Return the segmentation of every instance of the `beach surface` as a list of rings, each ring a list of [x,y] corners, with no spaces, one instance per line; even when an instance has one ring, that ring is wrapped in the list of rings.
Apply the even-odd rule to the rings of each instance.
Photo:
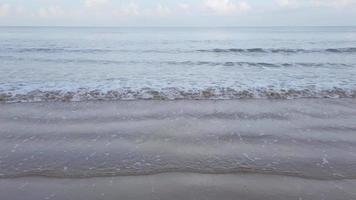
[[[220,100],[144,101],[53,102],[0,104],[0,199],[23,200],[54,199],[202,199],[230,199],[317,200],[356,199],[356,99],[341,99],[247,100]]]

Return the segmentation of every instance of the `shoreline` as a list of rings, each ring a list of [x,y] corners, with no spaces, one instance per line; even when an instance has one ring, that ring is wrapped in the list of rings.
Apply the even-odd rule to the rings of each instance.
[[[186,99],[182,98],[174,99],[91,99],[87,100],[69,101],[62,100],[46,101],[36,101],[12,102],[0,101],[0,105],[28,104],[41,104],[45,105],[52,104],[87,104],[114,103],[118,104],[127,103],[141,102],[152,103],[187,102],[235,102],[252,102],[261,101],[271,102],[306,101],[310,101],[314,102],[319,101],[321,102],[326,101],[333,101],[337,102],[338,101],[342,102],[344,101],[349,102],[356,101],[356,97],[330,97],[324,96],[326,97],[306,97],[284,98],[262,98],[264,97],[258,98],[216,98]]]

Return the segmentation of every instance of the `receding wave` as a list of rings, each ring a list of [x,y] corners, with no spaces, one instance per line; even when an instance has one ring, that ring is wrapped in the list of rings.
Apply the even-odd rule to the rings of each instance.
[[[104,91],[98,89],[92,90],[84,89],[80,89],[76,91],[68,91],[58,90],[50,91],[36,90],[25,93],[16,93],[6,92],[0,93],[0,102],[10,103],[17,102],[36,102],[59,101],[69,102],[74,101],[94,101],[117,100],[193,100],[244,99],[285,99],[308,98],[356,98],[356,89],[344,89],[335,87],[331,89],[318,90],[314,89],[281,89],[257,88],[246,90],[239,90],[231,88],[217,88],[195,89],[165,88],[159,90],[151,88],[133,89],[123,89]]]
[[[231,48],[223,49],[217,48],[213,49],[197,50],[200,52],[224,53],[284,53],[288,54],[293,53],[356,53],[356,47],[353,47],[349,48],[338,48],[318,49],[299,49],[279,48],[249,48],[245,49],[239,48]]]
[[[316,179],[327,180],[341,180],[343,179],[334,175],[328,175],[328,174],[324,177],[315,177],[310,175],[306,175],[291,171],[280,171],[272,169],[260,168],[245,166],[241,166],[230,169],[224,166],[223,166],[219,168],[209,168],[177,167],[176,168],[172,167],[162,167],[162,169],[154,169],[150,168],[139,171],[139,170],[134,171],[132,170],[123,170],[114,168],[110,168],[91,170],[86,170],[67,172],[69,171],[63,170],[54,169],[52,170],[48,169],[44,170],[39,169],[37,170],[28,170],[24,172],[20,173],[12,174],[0,174],[0,178],[15,178],[37,176],[47,177],[64,178],[83,178],[104,177],[127,176],[133,176],[152,175],[166,173],[188,173],[211,174],[238,174],[243,173],[260,174],[279,175],[295,177]]]

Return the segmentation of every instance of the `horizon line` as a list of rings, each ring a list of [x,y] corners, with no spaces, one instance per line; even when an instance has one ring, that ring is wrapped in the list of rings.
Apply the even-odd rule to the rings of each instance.
[[[24,27],[24,28],[28,27],[32,27],[47,28],[45,27],[52,28],[50,27],[57,28],[249,28],[280,27],[356,27],[356,25],[266,25],[246,26],[184,26],[176,25],[168,26],[164,25],[158,26],[119,26],[113,26],[83,25],[75,26],[77,25],[0,25],[1,28],[5,28],[10,27],[8,28],[15,27],[13,28],[20,27]]]

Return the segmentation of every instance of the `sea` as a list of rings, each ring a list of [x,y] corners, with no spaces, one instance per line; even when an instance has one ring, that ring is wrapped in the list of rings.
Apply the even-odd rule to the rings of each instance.
[[[356,27],[0,27],[0,103],[23,102],[72,101],[107,100],[127,100],[148,99],[152,100],[203,99],[284,99],[307,98],[356,98]]]

